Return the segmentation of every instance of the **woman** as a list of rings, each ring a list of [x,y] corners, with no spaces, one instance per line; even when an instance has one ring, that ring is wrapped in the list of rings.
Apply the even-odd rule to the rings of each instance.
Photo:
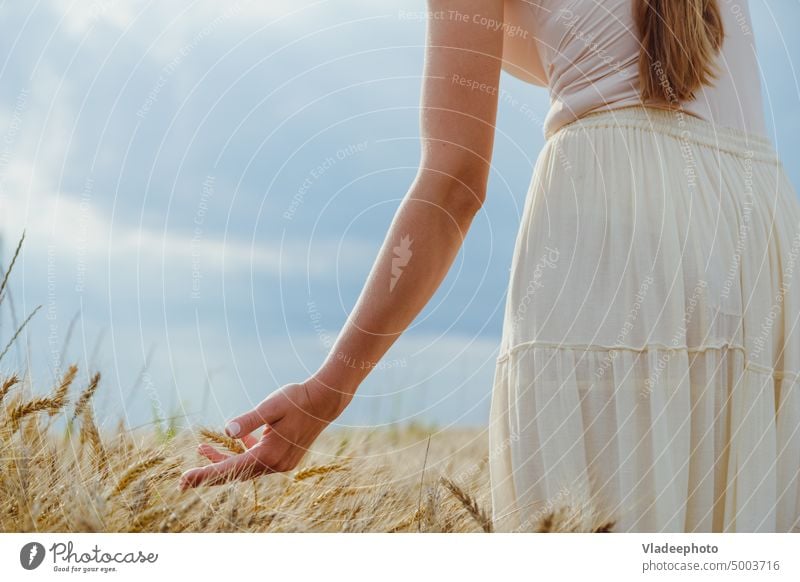
[[[421,118],[422,155],[418,174],[398,211],[357,305],[322,367],[306,381],[284,387],[226,426],[227,433],[243,439],[249,451],[229,457],[206,445],[199,449],[213,464],[183,474],[183,488],[293,469],[320,432],[342,412],[372,365],[378,361],[429,300],[445,276],[486,196],[501,67],[528,81],[549,86],[552,104],[543,128],[548,139],[536,164],[515,248],[492,402],[489,452],[494,520],[498,531],[525,531],[558,495],[579,496],[615,521],[617,531],[788,531],[798,528],[800,447],[800,291],[792,276],[800,249],[800,205],[764,132],[758,70],[744,5],[712,0],[578,0],[572,1],[430,0]],[[395,249],[407,249],[410,240],[414,251],[399,269]]]

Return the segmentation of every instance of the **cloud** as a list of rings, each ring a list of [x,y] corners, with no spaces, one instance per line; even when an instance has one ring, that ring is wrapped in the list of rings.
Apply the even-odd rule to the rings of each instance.
[[[80,37],[97,28],[113,29],[125,33],[139,22],[150,23],[154,22],[163,23],[169,27],[171,38],[186,40],[203,27],[229,20],[234,23],[260,19],[266,22],[295,12],[314,2],[306,1],[273,0],[267,3],[254,0],[237,0],[233,2],[220,3],[210,0],[196,1],[189,3],[152,2],[144,3],[133,0],[97,0],[85,2],[75,2],[68,6],[59,0],[49,0],[46,5],[56,17],[63,20],[65,31],[70,35]]]
[[[76,194],[54,191],[44,172],[40,172],[30,161],[17,161],[6,170],[4,191],[14,193],[4,196],[0,232],[6,240],[15,241],[24,228],[27,234],[26,252],[37,254],[56,252],[59,258],[75,257],[79,261],[120,264],[135,262],[144,267],[189,266],[193,259],[201,263],[203,269],[216,272],[249,271],[280,276],[320,277],[346,273],[351,269],[361,272],[365,263],[373,259],[378,249],[374,242],[356,240],[296,239],[249,242],[233,235],[222,238],[199,231],[155,230],[119,220],[112,222],[93,201],[92,182],[87,182],[82,192]]]

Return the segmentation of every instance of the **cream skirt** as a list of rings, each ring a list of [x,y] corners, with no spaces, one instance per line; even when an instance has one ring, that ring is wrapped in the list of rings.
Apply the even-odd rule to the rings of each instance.
[[[800,203],[771,144],[766,139],[715,126],[686,114],[634,107],[591,114],[563,128],[548,139],[536,165],[515,247],[491,408],[490,451],[493,515],[498,531],[529,531],[552,509],[568,500],[615,521],[614,531],[793,531],[800,526]]]

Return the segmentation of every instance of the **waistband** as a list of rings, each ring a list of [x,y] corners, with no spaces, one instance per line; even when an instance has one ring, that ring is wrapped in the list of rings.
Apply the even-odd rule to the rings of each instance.
[[[719,126],[678,109],[673,111],[652,107],[634,105],[613,109],[591,112],[563,126],[552,134],[549,139],[572,132],[598,128],[633,128],[671,136],[685,142],[694,143],[745,158],[778,162],[778,156],[769,138],[730,127]]]

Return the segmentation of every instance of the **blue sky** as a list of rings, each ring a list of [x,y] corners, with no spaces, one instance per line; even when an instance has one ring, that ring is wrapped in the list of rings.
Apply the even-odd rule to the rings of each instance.
[[[395,210],[415,174],[418,157],[418,109],[425,21],[401,15],[425,9],[424,1],[160,2],[42,0],[0,3],[0,224],[5,264],[24,227],[28,238],[12,284],[13,315],[6,301],[0,317],[0,342],[10,337],[16,320],[43,304],[21,342],[0,365],[4,372],[28,367],[35,390],[45,391],[67,363],[79,363],[83,380],[91,370],[104,373],[98,415],[114,425],[121,414],[133,425],[148,422],[154,413],[185,416],[187,422],[214,423],[240,411],[284,383],[302,379],[318,365],[354,303]],[[399,421],[476,424],[486,421],[513,244],[534,161],[543,143],[541,124],[549,104],[546,91],[503,75],[494,164],[487,201],[442,289],[366,382],[341,423],[362,425]],[[800,85],[798,77],[800,2],[750,2],[761,63],[767,124],[794,184],[800,184]]]

